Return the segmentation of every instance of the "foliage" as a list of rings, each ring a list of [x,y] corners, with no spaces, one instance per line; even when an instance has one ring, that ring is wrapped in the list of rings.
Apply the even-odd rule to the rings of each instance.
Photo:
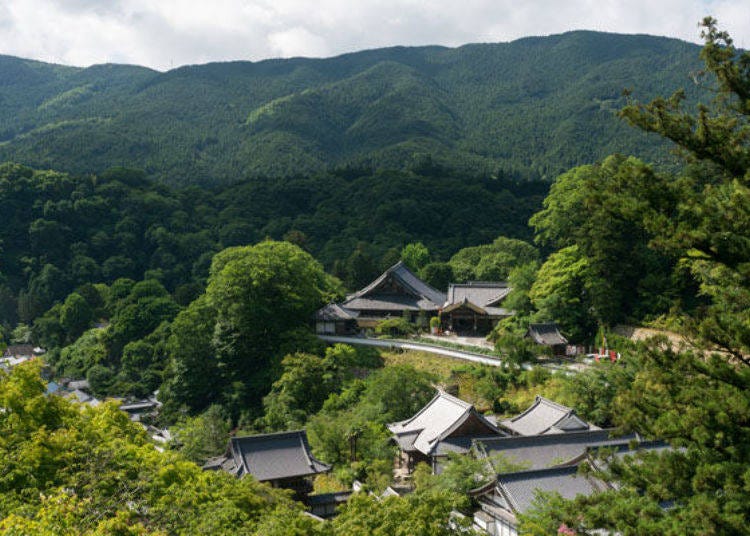
[[[401,252],[401,259],[412,272],[417,273],[429,263],[430,259],[430,253],[426,246],[420,242],[406,244]]]
[[[343,466],[350,464],[354,477],[364,480],[374,488],[382,487],[384,473],[390,478],[394,449],[390,442],[390,434],[384,425],[411,416],[429,401],[434,394],[432,384],[433,376],[405,365],[399,365],[374,371],[364,380],[353,380],[339,393],[332,393],[323,405],[322,410],[310,418],[306,426],[312,448],[316,456],[325,461]]]
[[[588,279],[589,260],[582,256],[577,245],[572,245],[553,253],[540,268],[535,281],[529,293],[529,298],[537,311],[535,318],[544,321],[558,320],[562,331],[567,334],[570,340],[577,341],[584,340],[595,332],[595,319],[590,311],[592,305],[588,298],[586,283]]]
[[[672,277],[678,259],[667,252],[654,250],[650,245],[655,236],[643,218],[653,210],[672,213],[677,199],[668,184],[669,178],[636,159],[615,155],[607,158],[600,164],[577,167],[562,175],[556,180],[544,202],[544,209],[532,217],[530,223],[536,228],[537,241],[573,254],[586,266],[579,271],[582,287],[581,307],[590,310],[586,313],[600,324],[612,325],[633,318],[653,317],[668,312],[674,300],[684,294],[680,279]],[[590,328],[579,322],[576,331],[588,333]],[[554,319],[564,321],[558,312]],[[572,265],[569,271],[576,271]]]
[[[492,281],[503,281],[507,279],[512,269],[538,260],[538,250],[531,245],[521,240],[508,238],[501,236],[494,240],[492,244],[488,244],[461,249],[451,257],[449,263],[456,278],[460,283],[471,280]]]
[[[624,429],[667,439],[677,448],[664,453],[610,463],[610,476],[620,482],[616,490],[567,503],[555,499],[531,513],[531,523],[550,528],[561,522],[581,533],[597,530],[627,534],[729,534],[746,532],[748,515],[748,472],[750,428],[750,368],[748,360],[748,297],[750,256],[746,237],[750,235],[748,183],[750,160],[748,145],[748,98],[750,54],[737,50],[727,34],[718,30],[714,19],[703,20],[705,46],[701,54],[707,68],[701,80],[713,88],[716,98],[711,105],[700,105],[695,112],[685,108],[685,93],[678,92],[668,99],[659,98],[648,104],[631,103],[621,114],[634,125],[675,141],[691,165],[685,172],[665,183],[666,190],[660,198],[648,199],[642,211],[643,225],[653,237],[650,244],[679,259],[678,267],[699,287],[700,300],[678,304],[693,346],[680,348],[660,338],[626,351],[624,359],[638,362],[624,386],[619,382],[612,398],[611,420]],[[660,506],[666,503],[674,506],[665,510]]]
[[[396,336],[405,336],[416,332],[416,327],[409,321],[401,317],[395,317],[382,320],[378,322],[375,328],[375,333],[379,335]]]
[[[323,271],[322,266],[307,253],[291,243],[266,241],[253,246],[228,248],[213,257],[206,294],[198,298],[176,319],[167,347],[173,361],[163,398],[173,411],[184,405],[195,413],[211,403],[220,403],[228,409],[233,419],[237,419],[241,412],[251,412],[259,410],[262,398],[270,390],[282,357],[286,353],[314,349],[321,344],[309,333],[308,322],[314,311],[335,296],[339,288],[337,282]]]
[[[405,497],[387,497],[383,499],[361,493],[355,494],[342,509],[340,514],[332,520],[332,535],[362,536],[447,536],[461,533],[461,528],[452,528],[449,522],[450,514],[460,497],[446,490],[428,490],[410,494]]]
[[[442,262],[431,262],[422,267],[418,274],[421,279],[434,288],[442,290],[447,289],[450,283],[454,281],[453,270],[452,266],[448,263]]]
[[[95,408],[79,406],[58,396],[46,396],[38,365],[32,363],[18,366],[9,374],[0,374],[0,448],[0,532],[11,534],[53,534],[70,533],[97,536],[107,534],[256,534],[262,518],[282,509],[290,519],[299,514],[300,507],[291,501],[286,493],[260,484],[249,478],[239,480],[222,472],[205,472],[178,454],[156,450],[140,426],[134,423],[112,403],[104,403]]]
[[[355,369],[374,368],[380,366],[382,362],[377,353],[367,349],[356,349],[340,343],[327,348],[323,357],[299,353],[285,356],[281,363],[284,370],[279,379],[274,382],[271,392],[263,399],[264,411],[262,426],[274,430],[285,430],[302,428],[308,417],[318,412],[327,398],[333,393],[339,392],[345,384],[353,378]]]
[[[187,459],[200,464],[204,463],[208,458],[222,454],[226,448],[231,426],[231,422],[224,413],[220,406],[212,405],[206,411],[195,417],[184,416],[170,431],[173,435],[173,446],[183,454]]]

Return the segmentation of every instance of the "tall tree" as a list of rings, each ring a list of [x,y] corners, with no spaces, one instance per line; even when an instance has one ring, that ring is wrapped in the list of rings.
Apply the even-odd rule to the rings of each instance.
[[[679,266],[686,268],[694,278],[704,303],[683,311],[685,328],[691,336],[692,349],[672,349],[667,341],[656,341],[624,356],[640,365],[633,378],[615,397],[613,419],[624,428],[667,439],[680,449],[627,462],[610,461],[612,476],[620,482],[617,490],[566,504],[552,499],[530,516],[523,525],[530,534],[541,533],[533,528],[538,520],[554,531],[564,522],[568,530],[586,534],[596,529],[625,534],[740,534],[746,532],[750,513],[750,344],[750,112],[750,53],[736,50],[729,35],[717,29],[714,18],[703,20],[705,44],[702,54],[707,69],[702,79],[714,89],[716,100],[693,111],[684,109],[684,92],[678,92],[668,99],[657,99],[648,104],[631,103],[621,114],[636,126],[672,139],[682,150],[690,166],[685,173],[666,184],[666,195],[676,197],[674,206],[649,203],[644,212],[644,223],[654,235],[653,244],[681,257]]]

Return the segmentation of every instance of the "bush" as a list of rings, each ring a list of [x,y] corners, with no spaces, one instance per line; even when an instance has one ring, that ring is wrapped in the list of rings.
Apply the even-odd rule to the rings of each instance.
[[[391,318],[382,321],[377,324],[375,328],[376,334],[381,335],[395,336],[413,334],[416,327],[403,318]]]

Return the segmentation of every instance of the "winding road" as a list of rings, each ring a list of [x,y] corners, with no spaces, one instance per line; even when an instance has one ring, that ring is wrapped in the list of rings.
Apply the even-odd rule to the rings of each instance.
[[[384,339],[376,339],[360,337],[346,337],[340,336],[318,335],[319,338],[327,342],[334,343],[341,343],[355,345],[371,346],[391,349],[395,348],[409,350],[422,351],[462,360],[493,366],[503,366],[502,360],[481,354],[451,349],[443,347],[421,343]]]

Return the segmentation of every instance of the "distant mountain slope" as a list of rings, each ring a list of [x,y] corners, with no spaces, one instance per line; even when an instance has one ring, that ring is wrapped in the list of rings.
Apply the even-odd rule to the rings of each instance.
[[[683,87],[694,100],[698,95],[687,74],[699,68],[698,46],[668,38],[578,31],[549,37],[523,39],[505,44],[466,45],[458,48],[428,47],[376,49],[327,59],[298,59],[221,63],[183,67],[164,73],[136,66],[102,65],[81,69],[0,56],[0,160],[10,159],[38,167],[49,167],[78,173],[98,171],[116,165],[142,168],[153,178],[179,184],[228,182],[255,175],[289,175],[345,165],[400,168],[412,166],[426,160],[490,172],[501,170],[550,178],[573,165],[590,162],[614,152],[636,153],[648,159],[664,152],[662,142],[628,127],[614,116],[623,103],[622,90],[629,87],[642,100]]]

